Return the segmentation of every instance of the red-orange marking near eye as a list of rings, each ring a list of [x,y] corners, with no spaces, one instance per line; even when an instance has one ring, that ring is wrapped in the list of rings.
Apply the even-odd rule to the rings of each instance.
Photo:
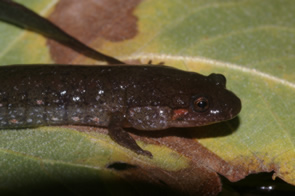
[[[172,120],[177,120],[184,117],[184,114],[185,116],[188,112],[188,110],[186,109],[175,109],[177,110],[173,110],[173,113]]]

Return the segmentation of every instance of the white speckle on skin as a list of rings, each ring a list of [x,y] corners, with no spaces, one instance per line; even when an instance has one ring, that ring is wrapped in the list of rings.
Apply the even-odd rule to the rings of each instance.
[[[211,110],[210,113],[213,114],[217,114],[221,112],[218,110]]]
[[[72,98],[74,102],[75,101],[79,101],[80,99],[81,98],[77,96]]]
[[[61,92],[60,91],[60,95],[64,95],[68,92],[65,90]]]
[[[104,94],[104,91],[103,90],[99,90],[98,93],[99,95]]]

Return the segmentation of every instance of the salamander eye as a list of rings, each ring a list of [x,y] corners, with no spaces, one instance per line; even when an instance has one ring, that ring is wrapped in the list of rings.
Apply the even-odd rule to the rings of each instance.
[[[207,98],[203,97],[199,97],[195,99],[193,103],[194,110],[197,112],[202,112],[206,111],[209,107],[209,102]]]

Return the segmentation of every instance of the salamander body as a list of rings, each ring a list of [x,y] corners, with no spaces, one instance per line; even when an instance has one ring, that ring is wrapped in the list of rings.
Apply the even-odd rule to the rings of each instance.
[[[106,66],[80,66],[58,65],[13,65],[15,66],[0,66],[0,129],[34,127],[52,125],[83,125],[107,127],[110,135],[116,142],[138,153],[151,156],[150,152],[141,149],[124,128],[131,127],[139,130],[148,131],[166,129],[170,127],[188,127],[201,126],[231,119],[241,111],[241,101],[237,96],[225,88],[226,81],[224,76],[220,74],[212,74],[207,77],[196,73],[183,71],[165,66],[153,66],[149,65],[143,66],[116,65]]]

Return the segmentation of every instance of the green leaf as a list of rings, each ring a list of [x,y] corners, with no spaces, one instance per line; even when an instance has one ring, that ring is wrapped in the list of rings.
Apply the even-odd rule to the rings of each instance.
[[[0,43],[1,46],[0,51],[0,61],[2,65],[10,64],[31,63],[51,63],[53,62],[48,52],[48,48],[46,46],[46,40],[41,36],[34,33],[25,31],[13,25],[1,22],[0,29],[1,36]],[[18,1],[29,7],[34,10],[38,10],[38,14],[46,15],[50,9],[58,1],[48,0],[41,1],[31,0],[26,1]]]
[[[139,33],[134,39],[114,45],[122,51],[128,51],[132,58],[139,58],[143,61],[151,59],[156,62],[161,61],[176,67],[205,74],[216,72],[224,74],[227,79],[227,87],[234,92],[241,98],[243,107],[238,119],[238,127],[234,121],[226,123],[224,128],[220,126],[206,127],[192,131],[191,135],[196,137],[200,143],[227,162],[233,170],[223,171],[218,168],[212,167],[217,171],[231,180],[235,181],[250,173],[275,171],[275,175],[290,183],[295,185],[295,175],[293,171],[295,166],[294,141],[293,136],[295,132],[293,123],[294,119],[295,95],[295,75],[293,63],[295,55],[295,8],[294,1],[285,0],[280,2],[274,0],[230,1],[173,1],[144,1],[135,12],[139,18]],[[240,169],[239,175],[235,174]]]
[[[72,186],[69,180],[73,175],[75,179],[94,179],[95,183],[102,179],[125,179],[121,182],[128,182],[129,177],[148,176],[155,182],[159,179],[178,190],[191,192],[194,186],[185,186],[190,182],[196,186],[211,179],[212,184],[202,189],[198,187],[198,193],[202,193],[220,185],[216,175],[208,171],[216,171],[232,181],[236,181],[251,173],[275,171],[275,175],[294,185],[295,181],[294,127],[293,120],[295,113],[295,69],[293,65],[295,46],[295,3],[291,0],[250,0],[246,1],[222,0],[198,0],[194,1],[166,0],[159,1],[155,0],[120,4],[105,0],[100,6],[88,4],[83,1],[64,0],[55,5],[56,1],[19,1],[38,12],[48,16],[53,22],[64,28],[73,35],[101,52],[126,61],[147,63],[150,59],[154,63],[163,62],[167,65],[191,71],[199,72],[206,75],[215,72],[224,74],[227,79],[227,87],[238,95],[242,100],[243,108],[238,118],[228,122],[200,128],[185,129],[185,138],[181,134],[184,130],[174,130],[170,132],[160,132],[155,135],[147,133],[150,137],[133,135],[144,149],[151,151],[155,155],[153,160],[135,154],[117,145],[102,130],[82,128],[54,128],[44,128],[14,131],[10,130],[1,131],[1,167],[6,169],[0,174],[7,183],[3,190],[12,191],[16,184],[20,187],[26,187],[24,179],[38,176],[42,182],[48,181],[56,186],[67,187],[73,192],[81,193],[78,187]],[[98,63],[92,60],[76,54],[50,41],[48,50],[45,38],[1,22],[0,27],[1,43],[0,54],[1,64],[36,63],[64,62],[79,63]],[[118,171],[117,162],[130,164],[123,173]],[[107,189],[107,183],[102,187],[113,193],[115,189]],[[216,194],[220,190],[216,188],[211,194]],[[84,15],[91,18],[95,16],[95,23]],[[110,12],[101,12],[101,7]],[[183,181],[179,180],[181,176],[186,176]],[[34,187],[37,183],[27,182]],[[131,170],[132,166],[136,166],[137,170]],[[70,1],[72,6],[66,6]]]

